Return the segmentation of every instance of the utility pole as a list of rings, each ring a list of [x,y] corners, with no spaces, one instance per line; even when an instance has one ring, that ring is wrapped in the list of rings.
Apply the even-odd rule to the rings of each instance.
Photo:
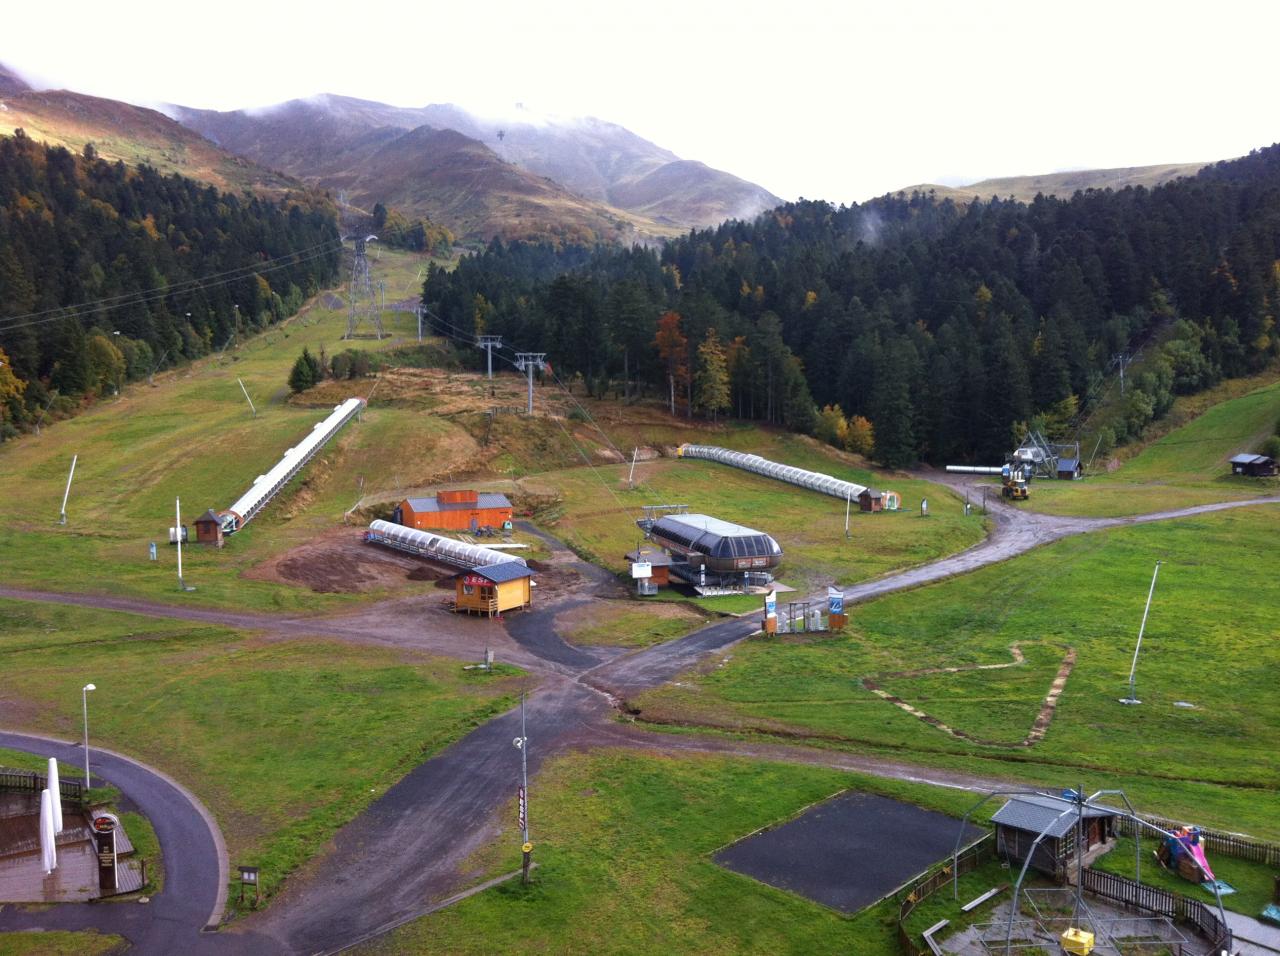
[[[413,310],[417,319],[417,340],[421,344],[423,336],[423,317],[426,310],[420,303],[415,305]]]
[[[492,351],[495,347],[501,349],[502,345],[501,336],[493,335],[480,335],[477,340],[476,345],[481,348],[485,349],[487,354],[487,378],[492,381]]]
[[[526,730],[525,705],[525,695],[522,691],[521,702],[521,734],[513,742],[521,754],[521,784],[518,794],[518,821],[522,836],[522,882],[528,885],[533,845],[529,839],[528,814],[527,763],[528,740]]]
[[[62,503],[60,510],[60,519],[59,524],[66,525],[67,521],[66,507],[69,495],[69,492],[79,454],[75,454],[72,461]]]
[[[1135,686],[1136,667],[1154,590],[1161,562],[1159,559],[1156,563],[1135,649],[1129,677],[1129,692],[1127,697],[1120,699],[1121,704],[1136,705],[1142,702],[1136,698]]]
[[[851,499],[851,488],[847,488],[846,493],[846,505],[845,526],[844,530],[846,539],[850,539],[850,521]]]
[[[1131,362],[1133,357],[1128,351],[1117,353],[1112,357],[1112,364],[1118,366],[1121,395],[1123,396],[1125,392],[1125,371],[1127,367]]]
[[[516,355],[516,366],[519,370],[526,371],[528,382],[527,414],[532,417],[533,411],[533,373],[535,369],[541,371],[546,367],[545,358],[546,353],[531,353],[523,352]]]

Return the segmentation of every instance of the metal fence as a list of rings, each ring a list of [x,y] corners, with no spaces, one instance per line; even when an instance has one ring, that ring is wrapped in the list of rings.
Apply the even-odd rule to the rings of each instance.
[[[1251,840],[1243,836],[1199,827],[1201,842],[1207,850],[1272,866],[1280,866],[1280,845]],[[1141,818],[1151,824],[1167,831],[1173,831],[1187,824],[1166,818],[1143,814]],[[1135,824],[1124,816],[1116,819],[1117,831],[1126,836],[1134,836]]]
[[[1205,953],[1216,953],[1222,950],[1230,951],[1232,945],[1231,932],[1212,907],[1200,901],[1187,898],[1167,890],[1140,884],[1126,877],[1089,868],[1083,871],[1082,889],[1110,901],[1190,923],[1207,943]]]
[[[0,767],[0,792],[23,792],[38,793],[47,787],[47,775],[34,771]],[[83,797],[83,784],[78,781],[59,778],[59,788],[62,799],[73,802],[81,802]]]

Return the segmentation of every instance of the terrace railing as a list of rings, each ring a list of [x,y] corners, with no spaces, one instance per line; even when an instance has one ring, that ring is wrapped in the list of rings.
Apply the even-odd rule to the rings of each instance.
[[[36,771],[0,767],[0,792],[23,792],[38,793],[47,787],[47,775]],[[78,781],[59,778],[59,787],[61,796],[64,801],[80,803],[83,799],[83,784]]]

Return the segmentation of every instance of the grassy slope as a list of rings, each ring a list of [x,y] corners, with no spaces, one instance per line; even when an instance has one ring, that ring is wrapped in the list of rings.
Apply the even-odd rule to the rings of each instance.
[[[91,740],[164,769],[191,787],[215,814],[234,858],[263,867],[268,894],[341,825],[423,759],[512,703],[517,671],[464,672],[458,663],[411,652],[307,640],[275,642],[217,627],[176,625],[172,622],[66,607],[0,600],[0,708],[6,726],[75,739],[81,730],[80,688],[88,676],[99,688],[90,698]]]
[[[1262,828],[1275,835],[1280,783],[1273,760],[1280,710],[1270,676],[1280,661],[1270,603],[1245,597],[1269,593],[1277,569],[1272,541],[1280,528],[1280,507],[1264,507],[1076,537],[991,568],[920,590],[884,598],[854,610],[846,636],[812,643],[749,642],[735,650],[731,664],[711,671],[684,686],[656,689],[633,702],[652,718],[785,733],[915,752],[919,759],[974,767],[967,758],[983,756],[994,775],[1027,775],[1027,761],[1060,766],[1058,779],[1093,770],[1144,778],[1158,803],[1196,813],[1195,788],[1172,795],[1191,781],[1262,788],[1239,802],[1224,797],[1214,823],[1236,829]],[[1030,750],[986,748],[953,739],[863,690],[862,675],[918,667],[1006,662],[1016,640],[1031,641],[1026,668],[881,681],[886,688],[958,728],[984,737],[1014,741],[1027,732],[1061,658],[1060,645],[1074,645],[1080,654],[1047,737]],[[1152,565],[1158,556],[1164,561],[1139,671],[1140,709],[1119,706]],[[1175,700],[1192,701],[1199,709],[1174,708]]]
[[[959,815],[973,803],[972,794],[918,785],[872,780],[824,769],[725,758],[687,757],[678,759],[615,751],[598,751],[559,758],[545,766],[530,794],[531,822],[539,865],[531,888],[511,882],[408,925],[358,951],[381,956],[426,952],[486,953],[516,948],[561,953],[891,953],[894,940],[891,907],[882,905],[852,918],[724,869],[710,861],[710,853],[760,827],[785,820],[809,805],[851,786],[868,788]],[[490,875],[518,867],[518,834],[513,829],[477,855],[475,866]]]
[[[924,481],[873,474],[815,443],[754,428],[727,428],[704,435],[705,440],[729,447],[748,448],[766,457],[862,483],[899,490],[907,510],[899,513],[860,514],[854,502],[850,540],[844,537],[845,505],[839,500],[709,461],[665,459],[639,464],[634,491],[624,485],[629,465],[555,472],[538,479],[557,488],[564,497],[563,511],[551,528],[578,551],[613,571],[625,571],[622,555],[635,547],[640,535],[634,524],[642,505],[663,502],[687,503],[691,509],[769,532],[778,540],[785,553],[779,579],[803,592],[835,582],[845,585],[962,550],[980,541],[984,533],[980,515],[964,516],[961,502],[948,491]],[[931,517],[923,521],[917,516],[921,496],[932,498]]]
[[[1203,503],[1252,497],[1278,491],[1277,481],[1232,477],[1226,459],[1237,453],[1254,449],[1266,436],[1273,433],[1280,418],[1280,382],[1273,381],[1239,395],[1235,394],[1249,380],[1227,383],[1211,392],[1176,401],[1171,419],[1183,423],[1147,446],[1113,472],[1077,482],[1036,481],[1029,504],[1036,510],[1056,514],[1112,516],[1151,512]]]
[[[330,402],[314,407],[285,402],[287,371],[304,346],[332,354],[344,347],[345,309],[326,309],[318,303],[300,317],[225,354],[158,377],[156,388],[134,385],[82,415],[0,448],[0,485],[16,491],[0,499],[0,547],[5,554],[7,584],[176,598],[175,550],[165,545],[175,497],[182,497],[185,523],[210,507],[225,508],[332,408]],[[398,477],[438,468],[473,445],[454,425],[407,407],[386,407],[367,412],[364,422],[347,426],[276,501],[222,550],[184,548],[184,576],[199,587],[183,601],[258,609],[327,609],[353,599],[241,578],[241,572],[336,525],[358,497],[361,477],[366,493]],[[388,297],[411,294],[425,259],[383,251],[377,268],[386,273]],[[65,528],[55,524],[72,454],[79,455]],[[367,395],[374,382],[367,380],[333,385],[326,398]],[[400,341],[415,333],[414,316],[394,315],[384,322]],[[260,410],[252,419],[236,379],[242,378]],[[160,541],[160,562],[147,561],[147,542]],[[376,341],[359,340],[357,348],[378,348]]]

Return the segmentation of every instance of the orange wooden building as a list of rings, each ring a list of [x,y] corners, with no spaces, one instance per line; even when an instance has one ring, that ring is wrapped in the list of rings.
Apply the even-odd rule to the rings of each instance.
[[[512,505],[504,495],[497,493],[480,493],[474,490],[442,490],[434,496],[405,498],[392,515],[395,522],[418,530],[473,531],[482,527],[509,528],[512,520]]]
[[[521,562],[512,561],[494,565],[484,566],[459,574],[455,578],[456,591],[455,610],[459,612],[476,613],[492,617],[507,611],[531,606],[532,588],[532,571]]]

